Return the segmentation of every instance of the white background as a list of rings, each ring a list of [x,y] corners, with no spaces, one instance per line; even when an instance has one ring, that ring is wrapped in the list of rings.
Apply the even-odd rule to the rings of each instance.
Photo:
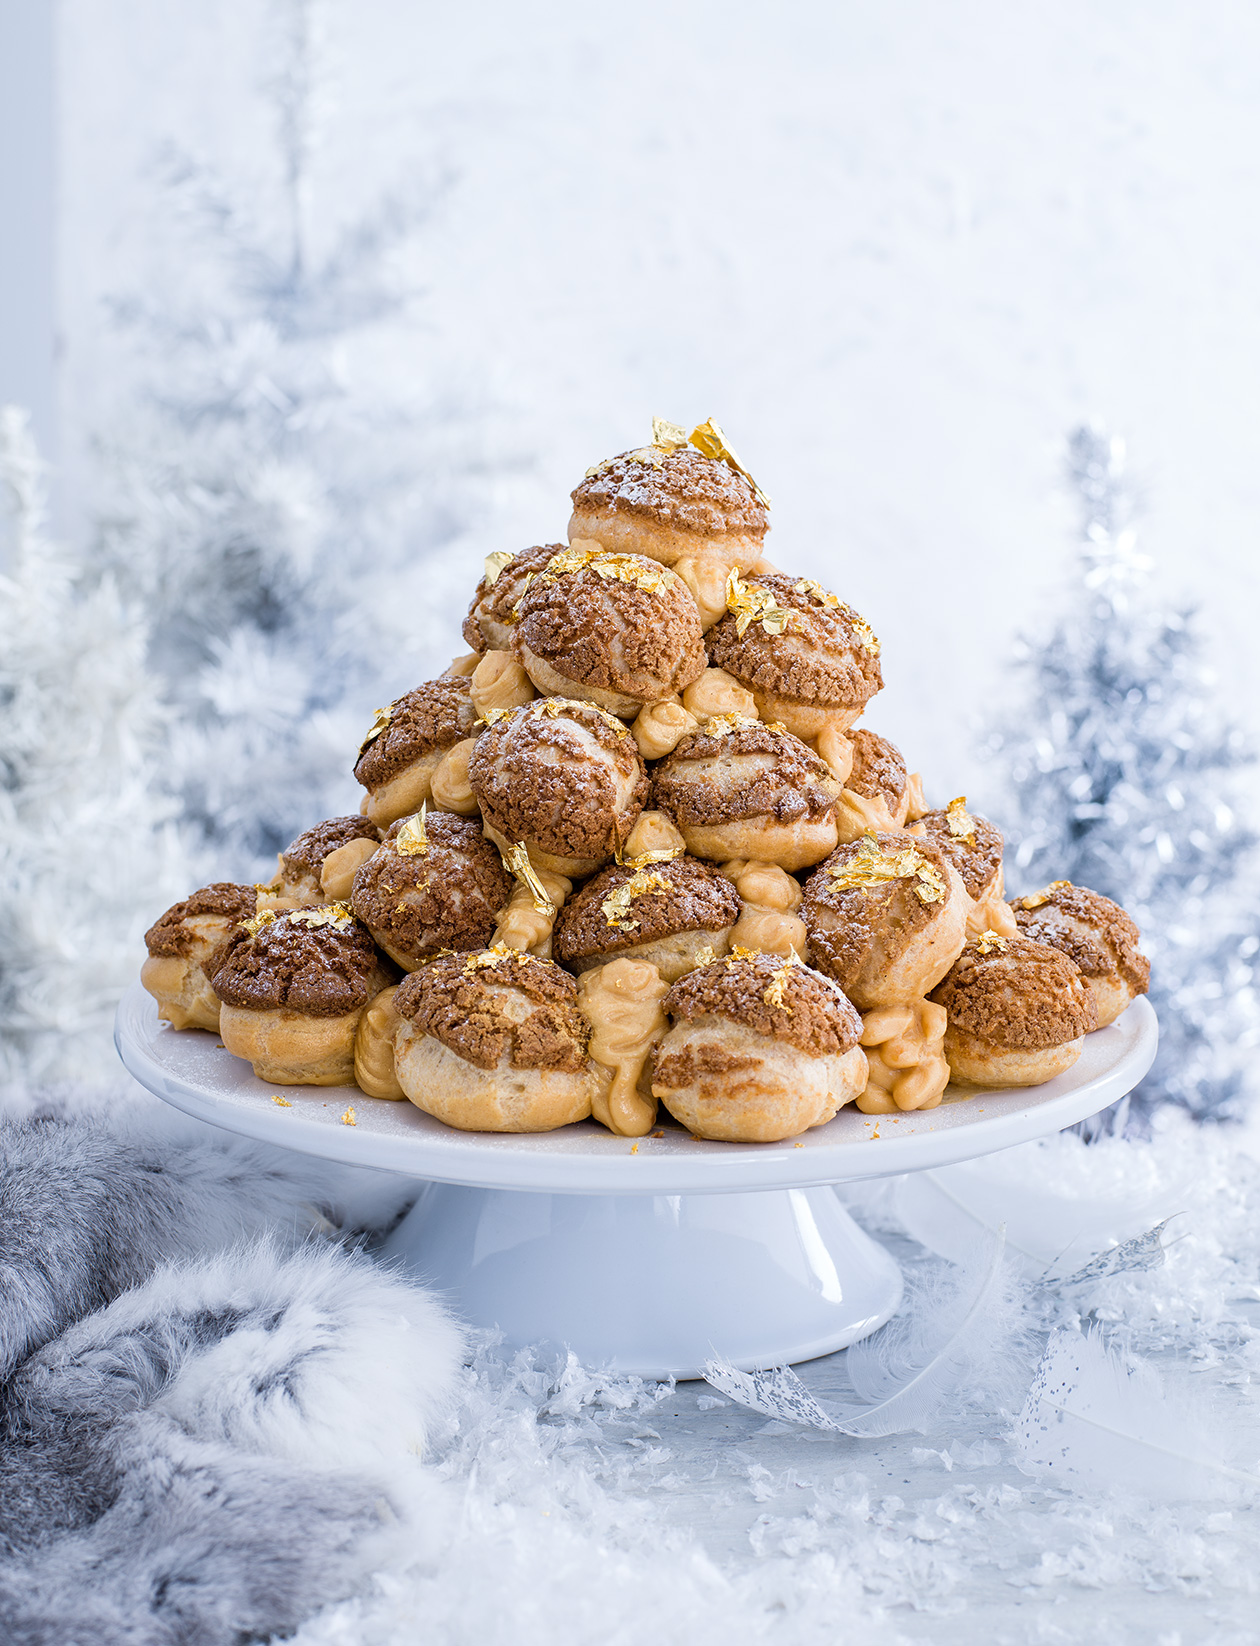
[[[416,324],[359,364],[391,392],[418,384],[485,431],[485,512],[467,536],[469,555],[563,536],[569,490],[590,462],[644,439],[654,410],[681,421],[716,415],[775,502],[769,552],[778,563],[819,576],[864,612],[884,639],[887,688],[867,717],[923,766],[938,801],[965,787],[981,805],[986,779],[971,757],[974,718],[993,704],[1017,630],[1035,630],[1055,608],[1071,561],[1071,512],[1058,487],[1059,443],[1072,424],[1094,417],[1125,436],[1148,497],[1144,537],[1164,588],[1202,602],[1228,707],[1260,735],[1257,605],[1260,149],[1260,10],[1187,1],[879,0],[879,4],[538,4],[494,0],[471,6],[340,0],[329,9],[327,54],[334,71],[313,212],[324,234],[381,188],[447,168],[453,177],[414,258],[426,290]],[[126,391],[126,367],[103,319],[105,294],[159,289],[172,267],[156,256],[158,196],[144,172],[167,137],[245,173],[269,167],[267,115],[258,95],[272,39],[263,0],[62,0],[59,29],[61,395],[67,522],[82,531],[94,487],[85,441]]]

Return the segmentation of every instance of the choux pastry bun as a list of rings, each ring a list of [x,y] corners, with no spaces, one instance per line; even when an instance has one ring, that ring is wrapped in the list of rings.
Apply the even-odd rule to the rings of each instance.
[[[968,937],[977,937],[989,930],[1007,938],[1018,934],[1011,908],[1004,902],[1003,836],[989,820],[967,811],[965,795],[950,801],[948,807],[927,812],[909,827],[910,834],[931,840],[954,864],[973,903],[968,919]]]
[[[264,906],[281,908],[315,905],[326,902],[347,900],[356,870],[374,853],[380,843],[380,830],[368,818],[359,815],[331,818],[303,832],[279,854],[277,874],[264,893]]]
[[[259,894],[256,887],[220,881],[201,889],[169,908],[145,934],[148,957],[141,970],[141,983],[159,1003],[159,1017],[178,1030],[197,1028],[218,1032],[221,1004],[210,983],[226,950],[244,923],[255,915]]]
[[[355,1037],[361,1014],[370,1001],[398,975],[345,904],[277,912],[265,910],[246,923],[225,955],[212,981],[221,1003],[220,1034],[228,1051],[251,1062],[259,1079],[282,1084],[339,1085],[353,1082]]]
[[[415,688],[378,712],[362,746],[354,768],[354,776],[367,791],[361,811],[381,829],[432,801],[431,778],[446,752],[472,736],[476,719],[469,677],[442,677]]]
[[[740,899],[731,882],[710,865],[685,855],[665,861],[611,865],[592,878],[561,911],[553,937],[553,955],[558,962],[579,974],[619,957],[645,961],[654,966],[670,984],[694,966],[700,953],[724,954],[730,945],[730,933],[741,911]]]
[[[667,566],[704,560],[723,573],[732,566],[746,571],[760,561],[769,524],[767,505],[752,481],[727,461],[708,456],[689,443],[680,428],[672,435],[657,429],[662,443],[628,451],[593,466],[572,494],[573,511],[568,530],[570,541],[593,540],[612,552],[645,555]]]
[[[864,834],[894,831],[904,827],[910,799],[909,776],[903,757],[894,744],[869,730],[857,729],[847,734],[853,749],[853,760],[836,812],[839,837],[842,842],[856,841]]]
[[[708,634],[709,659],[753,692],[762,719],[781,722],[794,734],[806,740],[817,738],[826,728],[848,730],[882,686],[880,643],[863,618],[814,581],[779,573],[761,573],[745,578],[732,574],[727,591],[727,613]]]
[[[862,1020],[837,986],[795,959],[741,951],[687,973],[670,990],[663,1005],[673,1024],[654,1054],[652,1088],[659,1101],[695,1136],[733,1142],[775,1142],[824,1124],[865,1089],[867,1060],[859,1045]]]
[[[531,547],[514,554],[503,552],[489,555],[486,560],[485,571],[477,586],[462,630],[465,641],[477,653],[510,650],[512,632],[517,620],[515,609],[530,580],[541,571],[553,557],[564,550],[565,544],[555,543]]]
[[[588,876],[616,855],[633,829],[646,799],[648,783],[645,767],[626,725],[591,703],[548,697],[503,714],[480,735],[469,762],[469,782],[480,807],[486,833],[504,852],[523,842],[535,867],[573,878]]]
[[[969,900],[955,867],[935,845],[895,833],[865,834],[859,841],[841,846],[807,881],[802,909],[809,936],[809,957],[813,965],[834,979],[860,1009],[897,1005],[922,997],[944,976],[963,949]]]
[[[512,647],[540,693],[591,701],[619,716],[634,718],[643,707],[684,691],[707,666],[699,613],[689,590],[676,573],[641,555],[610,553],[597,544],[579,542],[556,556],[532,578],[517,607],[519,620],[512,630]]]
[[[415,1105],[446,1124],[466,1131],[545,1132],[589,1117],[598,1076],[587,1055],[588,1024],[578,1008],[578,982],[552,962],[504,948],[438,958],[404,979],[392,1001],[401,1021],[394,1039],[394,1067],[401,1089]]]
[[[1020,1087],[1041,1084],[1070,1068],[1080,1056],[1084,1036],[1097,1026],[1093,996],[1074,963],[1061,950],[1022,937],[1008,938],[986,933],[968,944],[951,970],[929,997],[948,1013],[943,1047],[953,1079],[983,1087]]]
[[[485,948],[514,884],[497,849],[483,834],[477,822],[459,815],[423,811],[391,824],[378,851],[355,875],[349,903],[356,917],[367,927],[377,945],[405,971],[411,972],[442,950],[464,951]]]
[[[682,834],[691,855],[715,862],[738,859],[772,862],[792,871],[817,863],[833,849],[837,840],[835,806],[842,786],[816,754],[785,729],[732,715],[708,720],[656,766],[653,773],[651,805],[667,812]]]
[[[1148,992],[1151,962],[1139,951],[1140,933],[1136,924],[1123,909],[1100,893],[1059,880],[1042,890],[1014,901],[1012,910],[1020,935],[1062,951],[1076,964],[1093,996],[1100,1028],[1112,1023],[1136,996]]]

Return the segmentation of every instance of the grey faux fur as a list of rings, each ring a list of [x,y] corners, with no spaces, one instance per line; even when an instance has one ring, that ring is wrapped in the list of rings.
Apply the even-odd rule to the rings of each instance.
[[[0,1335],[6,1376],[0,1409],[0,1637],[14,1646],[226,1646],[290,1629],[318,1605],[346,1593],[401,1535],[417,1553],[435,1536],[430,1485],[414,1458],[453,1380],[461,1346],[459,1333],[429,1294],[380,1272],[369,1259],[308,1235],[337,1188],[317,1164],[235,1147],[213,1134],[150,1138],[105,1117],[39,1118],[0,1125]]]

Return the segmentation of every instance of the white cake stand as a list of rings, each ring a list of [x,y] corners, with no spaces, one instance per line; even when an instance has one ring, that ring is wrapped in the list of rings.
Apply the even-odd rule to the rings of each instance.
[[[148,1090],[194,1117],[247,1137],[344,1163],[379,1168],[424,1180],[417,1203],[384,1245],[385,1257],[448,1294],[465,1320],[501,1329],[511,1344],[546,1342],[571,1348],[584,1363],[652,1376],[696,1377],[715,1354],[746,1370],[820,1357],[871,1333],[895,1312],[903,1288],[897,1265],[850,1218],[830,1186],[955,1163],[1059,1131],[1109,1106],[1139,1083],[1154,1059],[1158,1024],[1148,1001],[1139,998],[1114,1025],[1090,1035],[1074,1069],[1041,1087],[963,1096],[951,1088],[940,1108],[921,1114],[868,1117],[851,1108],[798,1140],[760,1146],[701,1142],[668,1122],[638,1142],[612,1136],[593,1121],[531,1136],[458,1132],[409,1104],[367,1098],[356,1088],[283,1088],[263,1083],[208,1032],[175,1032],[159,1022],[155,1003],[137,983],[119,1005],[115,1039],[125,1066]],[[341,1120],[352,1104],[355,1125]]]

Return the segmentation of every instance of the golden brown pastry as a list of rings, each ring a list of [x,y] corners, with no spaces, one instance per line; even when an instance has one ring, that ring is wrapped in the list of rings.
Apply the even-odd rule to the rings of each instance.
[[[358,756],[353,775],[368,790],[361,811],[380,828],[412,813],[432,799],[431,781],[445,753],[472,735],[476,718],[469,677],[444,677],[419,686],[379,711]]]
[[[791,871],[819,862],[836,844],[835,806],[841,786],[818,756],[783,728],[729,715],[708,720],[653,769],[651,804],[667,813],[681,832],[692,855],[715,862],[738,859],[776,863]]]
[[[1093,996],[1100,1028],[1113,1022],[1135,997],[1148,991],[1151,962],[1139,951],[1140,933],[1136,924],[1121,907],[1103,895],[1065,881],[1056,881],[1041,891],[1016,900],[1011,907],[1021,936],[1061,950],[1076,964]]]
[[[1015,919],[1004,899],[1003,838],[999,829],[986,819],[967,810],[965,796],[959,796],[945,808],[926,812],[908,831],[913,835],[931,840],[949,859],[957,869],[973,905],[968,915],[967,937],[978,937],[988,930],[1009,938],[1018,934]]]
[[[438,958],[405,979],[392,1002],[401,1020],[394,1041],[395,1072],[404,1093],[415,1105],[444,1123],[467,1131],[542,1132],[589,1117],[598,1075],[587,1055],[588,1025],[578,1006],[578,983],[554,963],[502,948]]]
[[[381,837],[379,829],[366,817],[360,815],[331,818],[303,832],[279,855],[277,875],[264,891],[262,906],[280,908],[301,907],[348,899],[356,870],[377,850]]]
[[[523,842],[535,867],[572,878],[588,876],[620,851],[642,810],[648,788],[646,770],[629,730],[616,718],[591,703],[547,697],[498,717],[479,737],[469,763],[469,781],[481,809],[486,833],[506,853]]]
[[[944,1007],[949,1017],[944,1039],[945,1053],[954,1079],[987,1088],[1021,1087],[1045,1083],[1075,1064],[1083,1047],[1083,1037],[1098,1025],[1093,996],[1074,963],[1061,950],[1021,937],[1007,939],[989,933],[968,944],[950,972],[931,994],[932,1001]]]
[[[701,675],[707,666],[699,613],[688,588],[674,572],[643,556],[611,553],[594,544],[577,543],[551,560],[532,580],[518,604],[519,621],[512,631],[512,645],[530,679],[541,693],[591,701],[619,716],[632,719],[647,705],[681,692]]]
[[[645,555],[667,566],[678,566],[682,576],[696,562],[707,562],[718,574],[719,587],[730,567],[749,569],[761,559],[765,534],[769,527],[767,506],[752,482],[727,462],[708,457],[688,444],[653,445],[628,451],[594,466],[572,494],[573,513],[568,530],[570,541],[591,540],[614,552]]]
[[[167,910],[145,935],[148,957],[141,970],[141,983],[159,1003],[159,1017],[178,1030],[197,1028],[219,1031],[220,1004],[210,982],[223,956],[243,923],[255,915],[259,894],[256,886],[222,882],[201,889]]]
[[[832,977],[860,1009],[906,1004],[923,996],[945,975],[963,948],[969,899],[954,866],[934,844],[898,834],[880,832],[842,846],[807,880],[802,912],[809,934],[809,955],[812,965]]]
[[[619,957],[649,962],[669,984],[694,966],[699,953],[725,954],[730,942],[730,932],[740,914],[740,899],[729,879],[709,865],[684,855],[668,861],[611,865],[592,878],[561,911],[552,941],[555,960],[579,974]]]
[[[487,556],[484,574],[478,584],[462,631],[465,641],[475,652],[510,651],[512,630],[516,622],[515,608],[533,576],[540,572],[555,555],[563,551],[566,545],[558,543],[531,547],[515,554],[499,553]]]
[[[903,828],[910,800],[909,777],[903,756],[893,743],[868,730],[860,729],[847,734],[854,755],[836,813],[839,838],[842,842],[855,841],[868,832],[889,832]]]
[[[319,907],[279,912],[264,910],[245,925],[225,955],[212,981],[221,1003],[220,1034],[228,1051],[251,1062],[258,1078],[279,1084],[338,1085],[353,1082],[355,1034],[366,1005],[398,975],[345,904],[329,904]]]
[[[731,578],[727,593],[727,613],[708,634],[709,658],[752,692],[763,720],[781,722],[792,732],[805,740],[817,738],[826,729],[848,730],[882,686],[880,643],[863,618],[814,581],[778,572]]]
[[[663,1004],[673,1023],[654,1055],[652,1087],[657,1098],[693,1135],[725,1141],[772,1143],[825,1123],[865,1088],[867,1060],[858,1044],[862,1022],[848,1000],[830,980],[793,959],[741,951],[688,973],[672,986]]]
[[[355,875],[350,901],[354,914],[367,927],[378,946],[408,973],[442,950],[468,951],[485,948],[514,885],[497,848],[485,838],[476,821],[458,815],[422,812],[391,824],[378,851]]]

